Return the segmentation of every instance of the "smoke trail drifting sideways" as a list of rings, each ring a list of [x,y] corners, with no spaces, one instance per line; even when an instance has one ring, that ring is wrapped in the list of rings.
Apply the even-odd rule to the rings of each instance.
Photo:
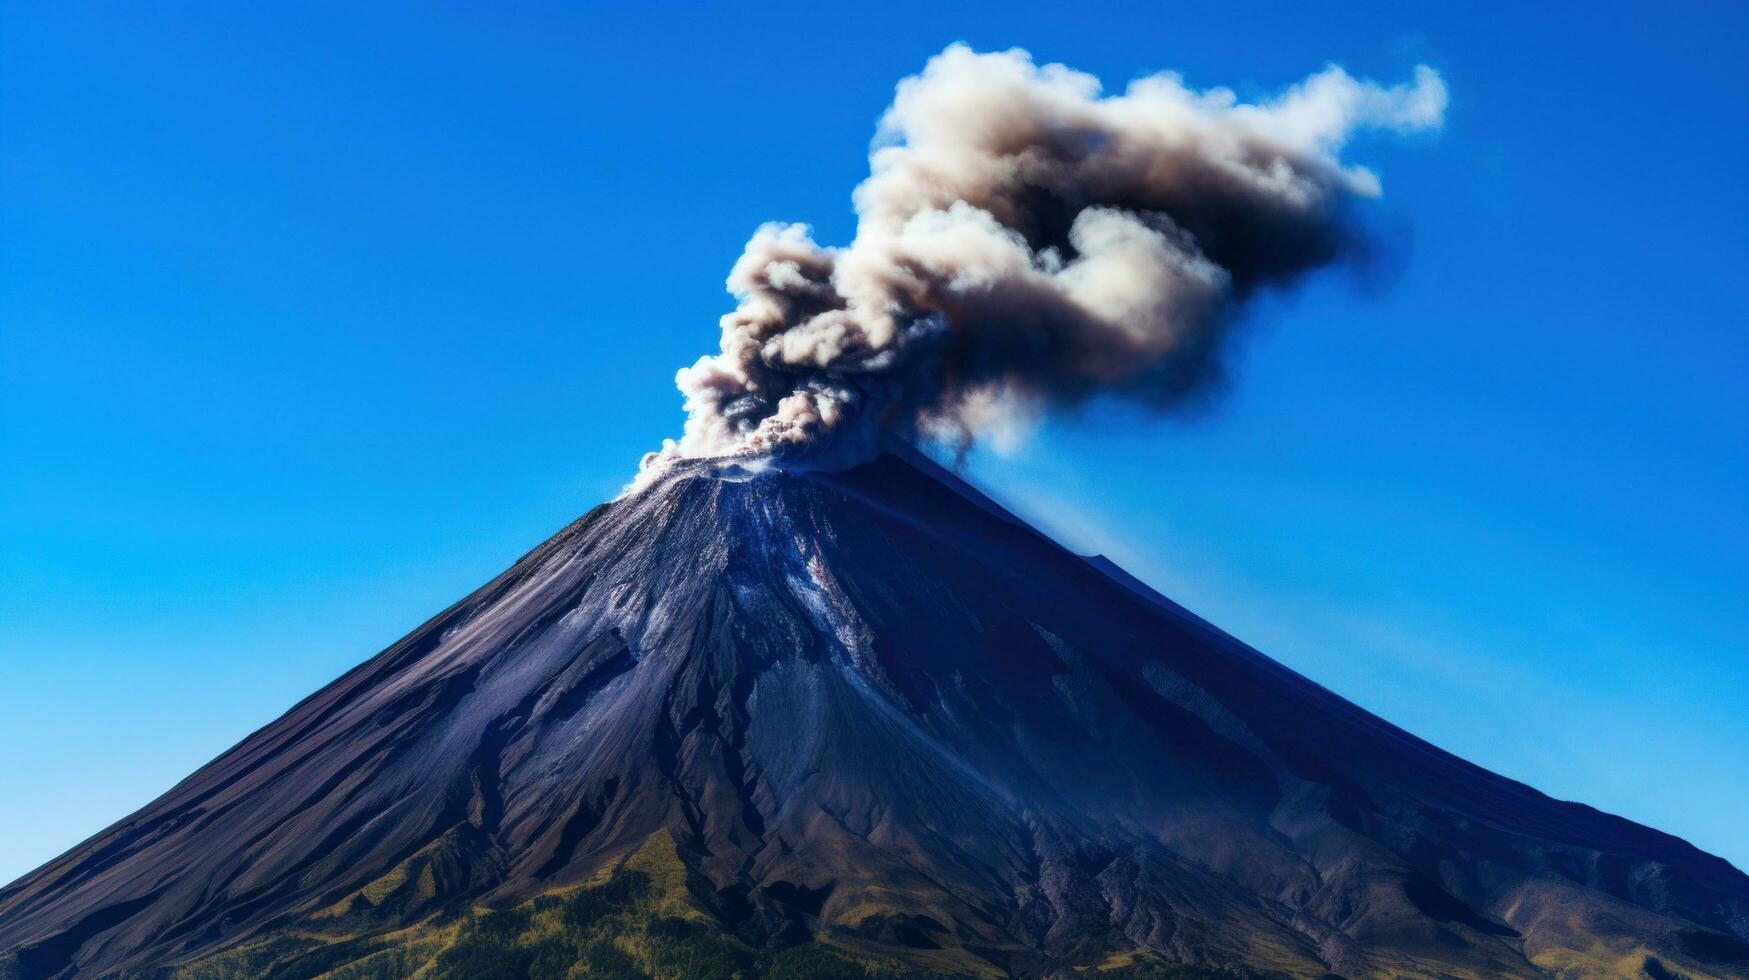
[[[1417,67],[1412,83],[1386,88],[1329,67],[1265,103],[1243,104],[1226,88],[1195,92],[1170,73],[1139,79],[1122,94],[1102,98],[1099,80],[1061,65],[1038,66],[1021,49],[983,55],[954,44],[901,84],[881,122],[868,177],[854,192],[860,227],[847,248],[821,247],[800,224],[769,224],[757,230],[727,279],[739,307],[722,318],[721,350],[677,373],[688,417],[683,436],[644,458],[641,479],[684,457],[763,457],[781,462],[852,463],[872,452],[883,431],[959,443],[1009,432],[1046,408],[1109,393],[1164,411],[1218,375],[1223,334],[1259,289],[1292,285],[1303,273],[1359,256],[1365,245],[1351,206],[1380,192],[1375,175],[1338,157],[1350,135],[1363,127],[1407,132],[1440,127],[1448,93],[1434,69]]]

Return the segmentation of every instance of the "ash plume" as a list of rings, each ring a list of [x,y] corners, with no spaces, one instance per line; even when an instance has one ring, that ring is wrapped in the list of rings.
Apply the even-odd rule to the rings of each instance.
[[[1233,325],[1260,291],[1290,287],[1310,271],[1362,257],[1368,244],[1354,205],[1381,192],[1376,175],[1339,157],[1347,140],[1362,128],[1406,133],[1440,127],[1448,95],[1437,71],[1417,66],[1409,83],[1385,88],[1330,66],[1269,100],[1244,104],[1228,89],[1193,90],[1169,72],[1140,78],[1119,95],[1104,96],[1098,79],[1059,64],[1038,65],[1021,49],[981,54],[956,43],[900,84],[878,127],[869,176],[853,192],[859,227],[848,247],[822,247],[803,224],[768,223],[755,233],[726,280],[739,306],[721,319],[721,349],[677,373],[687,415],[683,437],[644,457],[640,478],[647,479],[682,457],[729,457],[848,464],[871,454],[884,433],[950,442],[962,451],[979,438],[1003,439],[1046,410],[1109,394],[1161,412],[1179,405],[1220,376],[1223,347]]]

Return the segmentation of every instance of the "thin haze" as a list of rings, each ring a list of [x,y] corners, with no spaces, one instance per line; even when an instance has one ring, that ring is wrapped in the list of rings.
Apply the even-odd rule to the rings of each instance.
[[[822,247],[804,224],[766,224],[755,233],[727,280],[740,305],[722,319],[721,349],[677,374],[688,417],[683,435],[643,461],[646,479],[680,457],[773,457],[787,462],[840,463],[863,458],[886,432],[947,442],[963,451],[979,438],[1009,439],[1043,410],[1110,393],[1154,410],[1169,410],[1221,378],[1225,340],[1250,299],[1266,289],[1289,287],[1311,270],[1365,257],[1369,244],[1353,205],[1381,193],[1374,173],[1340,159],[1345,142],[1361,128],[1408,132],[1440,127],[1448,96],[1438,72],[1420,65],[1409,83],[1384,88],[1332,66],[1260,104],[1241,103],[1230,89],[1192,90],[1174,73],[1141,77],[1120,95],[1104,96],[1098,79],[1059,64],[1036,65],[1023,49],[985,54],[954,44],[901,83],[879,126],[868,177],[853,194],[860,224],[850,246]]]

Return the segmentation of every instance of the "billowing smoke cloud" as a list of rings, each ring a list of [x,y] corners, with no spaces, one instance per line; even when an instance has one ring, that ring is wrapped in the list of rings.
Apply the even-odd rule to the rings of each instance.
[[[960,446],[1021,428],[1041,411],[1107,394],[1166,411],[1219,377],[1224,336],[1259,291],[1292,285],[1308,272],[1363,255],[1367,242],[1355,219],[1354,203],[1379,194],[1378,178],[1338,155],[1351,135],[1364,127],[1408,133],[1441,125],[1447,92],[1435,70],[1419,66],[1411,83],[1385,88],[1330,66],[1265,103],[1243,104],[1227,88],[1196,92],[1171,73],[1149,76],[1106,98],[1096,78],[1056,64],[1036,66],[1024,50],[982,54],[954,44],[901,84],[880,124],[868,177],[854,192],[859,228],[849,247],[822,247],[803,224],[768,224],[757,231],[727,279],[739,307],[722,319],[721,351],[677,373],[688,416],[683,435],[643,461],[646,479],[681,457],[755,456],[787,461],[851,462],[872,452],[883,432],[955,442]]]

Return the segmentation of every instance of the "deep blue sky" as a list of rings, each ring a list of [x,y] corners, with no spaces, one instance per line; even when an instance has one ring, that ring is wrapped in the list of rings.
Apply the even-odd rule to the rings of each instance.
[[[0,4],[0,881],[9,880],[110,823],[485,579],[628,479],[638,458],[681,424],[672,372],[714,345],[724,275],[749,233],[765,219],[810,220],[823,242],[847,241],[868,140],[895,81],[951,41],[1028,50],[1122,83],[1155,69],[1266,94],[1332,61],[1390,83],[1424,60],[1444,73],[1454,97],[1441,135],[1357,143],[1350,155],[1383,176],[1377,223],[1400,246],[1393,276],[1367,285],[1331,275],[1252,325],[1230,394],[1196,421],[1151,421],[1109,410],[1051,424],[1015,459],[973,458],[973,476],[1076,546],[1101,551],[1271,655],[1442,746],[1548,792],[1644,820],[1749,867],[1749,72],[1749,6],[1609,5],[1254,5],[1201,4],[944,5],[884,2],[826,14],[817,4],[673,6],[296,4]]]

